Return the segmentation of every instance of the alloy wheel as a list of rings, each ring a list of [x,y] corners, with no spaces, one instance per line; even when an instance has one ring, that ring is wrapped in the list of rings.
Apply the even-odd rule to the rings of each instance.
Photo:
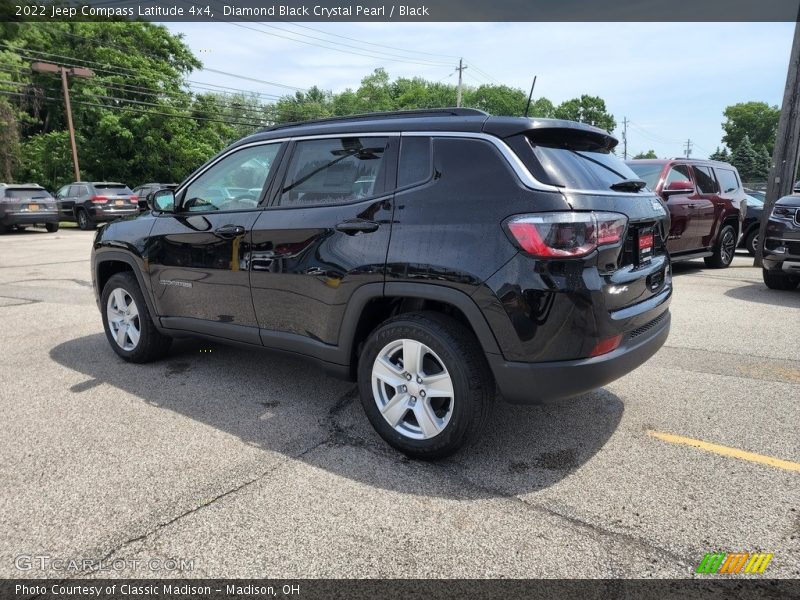
[[[735,241],[733,231],[729,228],[724,230],[720,245],[720,256],[724,264],[729,264],[732,262],[735,251]]]
[[[131,294],[121,288],[115,288],[108,297],[106,311],[108,325],[112,336],[119,347],[126,351],[132,351],[137,347],[141,334],[140,322],[138,308]]]

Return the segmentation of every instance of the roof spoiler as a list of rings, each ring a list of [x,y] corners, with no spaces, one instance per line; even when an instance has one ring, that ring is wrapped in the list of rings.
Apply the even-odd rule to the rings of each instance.
[[[523,134],[536,145],[546,146],[585,151],[610,151],[618,145],[618,140],[608,132],[599,128],[589,125],[572,121],[553,119],[545,119],[505,118],[489,117],[485,123],[483,130],[487,133],[504,137]]]

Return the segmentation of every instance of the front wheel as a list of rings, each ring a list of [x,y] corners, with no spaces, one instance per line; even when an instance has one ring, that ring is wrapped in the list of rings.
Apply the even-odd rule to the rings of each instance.
[[[771,271],[766,269],[762,269],[762,273],[763,279],[768,288],[778,290],[792,290],[796,288],[800,282],[800,277],[786,274],[780,271]]]
[[[151,362],[165,355],[173,339],[160,333],[154,325],[135,275],[130,272],[121,272],[112,276],[104,286],[101,298],[103,324],[107,338],[113,350],[126,361],[137,363]]]
[[[758,229],[756,228],[748,234],[745,243],[745,247],[748,252],[751,256],[755,256],[759,241]]]
[[[487,418],[494,399],[494,382],[481,348],[474,335],[461,323],[444,314],[429,312],[403,314],[386,322],[370,335],[361,353],[358,370],[358,378],[361,401],[371,424],[388,444],[409,456],[422,459],[435,459],[451,455],[464,445],[477,438]]]
[[[716,244],[713,249],[713,255],[704,259],[707,266],[714,268],[727,268],[731,263],[735,255],[736,239],[736,232],[732,225],[724,225],[720,233]]]

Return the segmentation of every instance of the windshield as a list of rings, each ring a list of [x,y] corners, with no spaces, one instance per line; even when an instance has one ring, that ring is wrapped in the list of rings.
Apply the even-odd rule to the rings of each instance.
[[[608,151],[602,150],[591,151],[562,148],[540,145],[532,145],[533,151],[535,156],[550,179],[554,184],[572,189],[589,190],[610,190],[611,186],[625,180],[639,179],[636,173],[614,154]]]
[[[5,197],[10,198],[27,200],[32,199],[50,199],[51,195],[44,189],[12,189],[6,189],[5,193]]]
[[[648,188],[654,190],[658,182],[659,176],[663,168],[663,164],[628,162],[627,165],[636,175],[640,179],[645,181]]]

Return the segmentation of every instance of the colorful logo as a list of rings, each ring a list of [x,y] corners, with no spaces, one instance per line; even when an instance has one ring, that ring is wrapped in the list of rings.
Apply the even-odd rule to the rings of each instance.
[[[730,574],[747,573],[752,574],[763,573],[773,557],[773,553],[730,553],[718,552],[716,553],[706,553],[703,559],[696,570],[697,573],[714,574]]]

